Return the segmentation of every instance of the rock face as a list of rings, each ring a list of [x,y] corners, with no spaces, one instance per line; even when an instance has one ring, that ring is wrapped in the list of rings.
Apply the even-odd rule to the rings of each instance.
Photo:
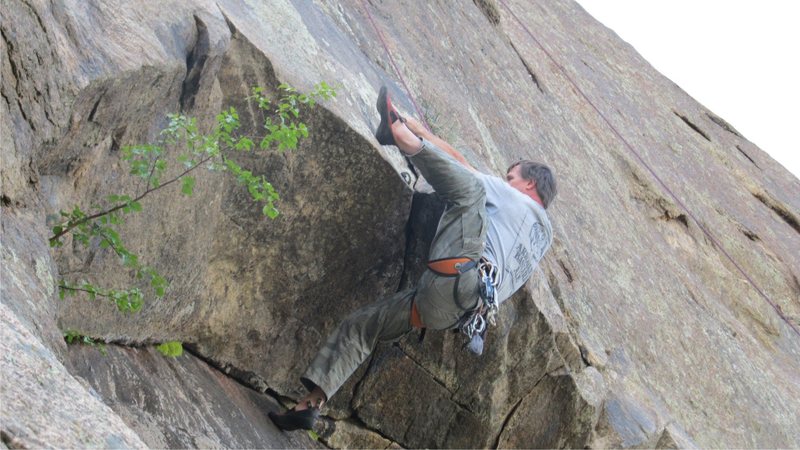
[[[55,1],[13,0],[0,9],[2,69],[2,242],[3,382],[0,428],[5,446],[315,446],[303,433],[287,438],[267,423],[262,411],[278,404],[240,386],[191,357],[169,362],[151,351],[110,347],[108,358],[97,357],[94,349],[66,348],[58,330],[70,328],[125,347],[176,339],[250,388],[292,398],[301,395],[298,377],[330,330],[351,310],[418,278],[441,202],[393,148],[379,146],[370,133],[378,121],[373,105],[378,86],[386,83],[401,110],[417,115],[393,68],[398,69],[431,127],[485,172],[499,174],[521,157],[544,161],[556,170],[560,194],[549,210],[556,236],[553,247],[528,285],[505,304],[481,359],[462,351],[462,338],[451,333],[430,333],[421,345],[413,334],[396,344],[381,347],[329,403],[319,434],[328,445],[339,447],[800,447],[800,238],[800,182],[720,118],[700,105],[570,0],[538,2],[479,0],[453,8],[445,4],[341,1],[202,2]],[[63,276],[125,286],[134,282],[108,250],[68,245],[54,253],[47,250],[48,221],[62,209],[99,203],[110,193],[134,192],[137,186],[120,160],[120,147],[155,140],[168,112],[192,114],[205,128],[223,107],[236,106],[248,133],[257,133],[257,116],[244,99],[252,86],[274,87],[285,81],[305,91],[321,80],[339,83],[339,97],[305,112],[311,135],[297,151],[246,158],[247,169],[266,176],[281,194],[279,219],[265,220],[236,182],[220,174],[199,177],[193,198],[164,193],[145,202],[143,212],[128,219],[123,231],[127,245],[172,282],[166,299],[148,301],[140,313],[122,316],[109,304],[81,299],[59,302],[53,283]],[[68,395],[91,421],[76,423],[58,408]],[[726,254],[751,278],[787,320],[756,291]],[[210,396],[196,404],[198,387]]]
[[[85,346],[70,352],[70,360],[75,374],[89,381],[92,390],[108,404],[145,442],[149,448],[298,448],[303,447],[322,448],[321,444],[309,440],[305,433],[278,433],[264,413],[269,410],[279,410],[279,404],[270,398],[245,387],[192,355],[184,355],[178,358],[166,358],[153,349],[132,349],[107,346],[102,354],[98,349]]]

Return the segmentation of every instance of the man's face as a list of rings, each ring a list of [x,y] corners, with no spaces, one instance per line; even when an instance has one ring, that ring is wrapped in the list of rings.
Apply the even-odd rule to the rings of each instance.
[[[531,180],[527,180],[521,177],[521,167],[518,165],[509,170],[506,176],[507,182],[514,188],[526,195],[530,195],[530,191],[535,188],[535,183]]]

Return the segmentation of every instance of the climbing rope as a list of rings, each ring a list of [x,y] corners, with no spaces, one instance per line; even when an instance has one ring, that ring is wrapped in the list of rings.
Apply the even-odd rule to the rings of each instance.
[[[398,78],[401,82],[405,90],[408,97],[411,101],[417,113],[417,115],[422,121],[427,130],[432,131],[421,109],[418,105],[403,77],[394,60],[386,42],[372,15],[368,6],[366,0],[362,0],[362,5],[367,14],[368,18],[376,33],[394,70]]]
[[[749,275],[722,246],[720,242],[701,223],[686,205],[680,200],[634,147],[630,144],[577,84],[562,65],[558,62],[508,6],[505,0],[498,0],[510,15],[533,41],[559,69],[575,89],[594,110],[636,158],[658,182],[661,186],[672,198],[692,219],[700,229],[745,278],[761,297],[769,303],[779,316],[794,332],[800,336],[800,331],[785,316],[779,306],[771,300]]]

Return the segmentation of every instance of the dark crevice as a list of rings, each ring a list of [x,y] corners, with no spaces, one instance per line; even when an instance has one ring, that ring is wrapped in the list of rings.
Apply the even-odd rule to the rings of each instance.
[[[48,44],[51,42],[50,37],[50,33],[47,32],[47,28],[44,24],[41,17],[37,11],[32,5],[26,4],[26,5],[31,12],[33,16],[36,20],[39,26],[42,31],[41,35],[46,37],[46,40]]]
[[[544,91],[537,76],[533,70],[527,62],[522,56],[514,44],[510,42],[512,48],[524,66],[532,80],[536,86],[538,90],[542,93],[544,93]]]
[[[594,365],[589,361],[588,354],[589,350],[583,345],[579,345],[579,352],[581,359],[585,366],[589,367]]]
[[[736,145],[737,150],[744,156],[754,165],[758,168],[760,169],[760,168],[756,162],[738,145]]]
[[[19,71],[13,57],[14,49],[13,42],[9,40],[2,28],[0,28],[0,36],[6,43],[6,59],[9,63],[14,80],[13,84],[16,91],[18,91],[18,88],[20,77]]]
[[[721,118],[715,115],[710,113],[706,113],[706,116],[713,122],[722,128],[726,131],[733,134],[738,137],[743,138],[743,136],[737,131],[727,122]]]
[[[3,205],[1,206],[7,207],[11,206],[12,202],[11,198],[4,194],[1,196],[0,197],[0,203]]]
[[[88,116],[88,120],[89,122],[93,122],[99,106],[102,100],[106,93],[106,90],[102,91],[96,100]]]
[[[567,266],[563,261],[559,259],[557,261],[562,270],[565,274],[569,283],[573,282],[574,278],[571,272]]]
[[[499,448],[500,440],[511,418],[512,418],[523,401],[532,393],[545,377],[550,376],[545,372],[533,385],[528,393],[520,398],[511,409],[504,419],[499,431],[495,439],[494,444],[492,448]]]
[[[9,449],[28,449],[25,445],[13,436],[6,430],[0,430],[0,441]]]
[[[499,25],[500,21],[500,14],[498,9],[496,5],[493,0],[473,0],[473,3],[480,9],[483,14],[492,25],[495,26]]]
[[[397,291],[414,287],[416,282],[425,266],[429,252],[429,246],[433,239],[437,224],[444,208],[444,204],[439,195],[414,192],[405,228],[405,245],[402,270]]]
[[[0,90],[0,97],[2,97],[4,101],[7,106],[7,108],[10,112],[11,108],[11,103],[9,99],[3,90]]]
[[[763,194],[757,193],[750,193],[762,203],[774,212],[800,235],[800,220],[796,217],[784,207],[772,199]]]
[[[222,14],[227,26],[229,31],[231,35],[231,40],[233,40],[234,36],[238,34],[238,31],[236,27],[225,12],[221,10],[221,14]]]
[[[17,105],[19,109],[24,121],[28,124],[33,132],[37,131],[35,126],[33,122],[27,115],[19,98],[17,98]]]
[[[371,427],[363,420],[358,416],[357,412],[355,412],[350,418],[355,424],[370,432],[377,434],[391,443],[396,443],[395,439],[385,434],[379,430]]]
[[[432,380],[438,384],[450,394],[451,398],[455,393],[447,387],[443,381],[439,379],[419,362],[408,354],[399,344],[394,345],[400,350],[402,354],[406,357],[419,368],[429,376]],[[455,401],[452,401],[467,410],[474,413],[470,408],[465,405],[462,405]]]
[[[748,229],[744,228],[741,228],[740,231],[750,240],[755,242],[760,241],[760,239],[758,235]]]
[[[269,388],[264,380],[260,376],[253,372],[239,369],[231,364],[225,363],[221,363],[199,352],[196,345],[192,343],[184,343],[183,347],[186,352],[203,361],[210,366],[215,368],[244,386],[252,389],[257,392],[264,393],[273,397],[282,404],[280,396]]]
[[[688,229],[689,225],[688,219],[686,214],[681,213],[677,215],[672,215],[669,211],[665,210],[663,216],[662,214],[661,219],[665,221],[669,221],[674,220],[680,222],[684,227]]]
[[[548,284],[551,293],[559,306],[563,310],[564,308],[564,302],[558,280],[556,277],[554,272],[548,268],[546,272],[547,272]]]
[[[408,354],[400,345],[396,345],[403,355],[429,376],[429,378],[438,384],[450,394],[448,399],[461,408],[473,414],[477,415],[475,411],[468,405],[466,405],[456,400],[455,399],[456,392],[447,387],[443,381],[439,379],[419,362]]]
[[[706,133],[693,123],[685,116],[684,116],[674,111],[672,112],[683,121],[687,125],[693,130],[699,134],[708,141],[711,142],[711,140],[707,133]]]
[[[117,128],[112,135],[112,140],[110,148],[110,153],[114,153],[118,151],[121,146],[121,142],[124,135],[128,128],[124,126],[123,127]]]
[[[200,82],[203,70],[208,57],[210,46],[210,40],[208,30],[205,24],[199,17],[195,16],[197,36],[193,46],[187,56],[186,63],[186,76],[183,82],[180,99],[181,111],[187,111],[194,107],[195,98],[200,88]]]

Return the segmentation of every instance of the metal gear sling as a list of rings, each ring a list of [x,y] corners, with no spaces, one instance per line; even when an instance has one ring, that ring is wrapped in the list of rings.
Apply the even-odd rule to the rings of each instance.
[[[468,337],[470,341],[464,346],[477,355],[481,355],[483,351],[485,335],[488,329],[488,325],[496,325],[496,316],[499,308],[496,297],[496,292],[497,268],[484,258],[482,258],[478,266],[478,272],[480,279],[480,303],[479,307],[465,315],[461,320],[459,327],[460,331]]]

